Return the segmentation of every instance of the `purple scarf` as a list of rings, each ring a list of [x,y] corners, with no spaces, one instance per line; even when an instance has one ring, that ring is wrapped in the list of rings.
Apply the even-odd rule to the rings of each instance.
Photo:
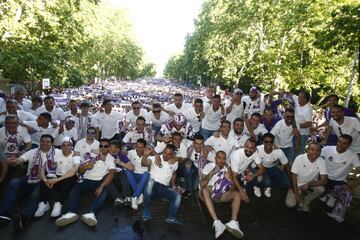
[[[349,191],[344,190],[342,186],[340,185],[338,185],[334,187],[332,193],[338,200],[339,198],[340,203],[344,206],[349,207],[353,197],[353,194]]]
[[[51,148],[49,152],[47,154],[47,160],[45,164],[45,170],[47,179],[48,178],[57,178],[56,171],[56,162],[54,160],[55,151],[54,148]],[[50,152],[50,157],[48,157],[48,155]]]
[[[211,194],[212,199],[216,199],[219,200],[225,192],[229,191],[232,186],[232,182],[229,179],[225,178],[225,172],[220,170],[217,174],[218,179],[214,185],[212,191],[212,196]]]
[[[42,164],[41,152],[40,148],[38,148],[34,156],[35,159],[34,164],[31,169],[28,178],[27,183],[31,184],[40,182],[39,174],[39,170]],[[55,151],[53,147],[46,153],[46,162],[54,162],[54,159]]]
[[[96,157],[91,156],[91,153],[90,152],[86,152],[85,154],[84,152],[83,159],[85,159],[81,162],[80,167],[86,164],[87,163],[91,162],[95,162],[99,160],[100,158],[100,153],[95,156]],[[78,171],[77,175],[79,184],[80,183],[83,181],[83,180],[85,172],[82,174],[81,175]]]
[[[201,176],[202,169],[204,168],[204,167],[208,162],[207,158],[206,158],[204,153],[205,149],[206,148],[202,147],[201,152],[199,155],[197,164],[198,164],[199,177],[200,176]],[[191,145],[187,150],[187,158],[190,159],[191,159],[191,157],[193,153],[194,149],[193,145]]]
[[[13,135],[8,133],[6,129],[5,132],[5,133],[7,140],[5,147],[5,151],[4,151],[7,158],[11,158],[10,157],[19,153],[19,145],[17,139],[17,132],[14,134]]]
[[[92,118],[90,113],[88,113],[87,120],[87,125],[85,129],[83,126],[83,117],[84,116],[80,115],[79,120],[79,124],[80,134],[79,139],[84,138],[86,137],[86,133],[88,128],[92,126]]]

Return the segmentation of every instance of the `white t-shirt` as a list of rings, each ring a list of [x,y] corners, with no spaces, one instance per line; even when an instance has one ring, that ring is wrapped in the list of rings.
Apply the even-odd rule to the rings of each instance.
[[[288,148],[293,146],[293,141],[292,143],[293,135],[293,125],[287,126],[284,119],[283,119],[278,122],[275,125],[272,129],[271,132],[275,137],[275,139],[274,141],[277,146],[281,148]]]
[[[147,159],[151,160],[152,164],[151,162],[150,177],[152,178],[157,182],[162,184],[168,186],[170,185],[170,181],[172,177],[174,172],[177,170],[178,166],[178,162],[173,163],[175,164],[170,164],[166,161],[163,160],[163,156],[161,155],[160,154],[161,162],[161,168],[155,164],[155,158],[156,157],[152,156]]]
[[[215,112],[212,106],[213,105],[205,104],[204,107],[204,111],[205,115],[203,120],[202,123],[202,128],[208,130],[215,131],[219,129],[222,115],[221,107],[216,111]]]
[[[167,113],[163,111],[161,111],[159,119],[156,119],[152,111],[151,111],[149,112],[148,112],[145,118],[147,123],[153,126],[157,127],[161,127],[161,125],[168,121],[170,119],[170,115]]]
[[[126,122],[130,123],[129,128],[133,128],[136,127],[136,122],[137,118],[141,116],[145,118],[146,117],[148,112],[144,109],[140,109],[140,112],[138,116],[135,115],[133,111],[134,110],[132,110],[127,113],[126,112],[125,121]]]
[[[130,131],[124,136],[123,141],[124,143],[131,144],[136,144],[137,140],[140,139],[144,139],[150,146],[151,142],[151,134],[150,136],[146,129],[141,133],[140,134],[137,130],[133,129],[134,130]]]
[[[84,138],[76,142],[74,150],[75,152],[79,152],[81,159],[84,155],[84,154],[88,152],[91,153],[91,150],[99,150],[99,141],[95,140],[90,144],[87,143],[86,138]]]
[[[358,153],[360,153],[360,122],[358,118],[344,116],[344,120],[343,124],[339,125],[332,117],[330,120],[329,125],[333,130],[335,134],[339,137],[341,135],[340,133],[340,129],[342,134],[347,134],[352,136],[353,140],[350,148],[353,152]]]
[[[210,173],[214,168],[216,164],[213,162],[212,162],[205,165],[202,171],[202,175],[204,176]],[[214,186],[214,185],[219,179],[218,174],[214,174],[210,179],[208,182],[207,186]],[[225,166],[219,171],[226,173],[228,172],[228,168],[225,167]]]
[[[258,98],[254,100],[251,100],[250,96],[246,96],[242,97],[242,105],[244,101],[246,104],[246,106],[244,110],[244,114],[248,114],[247,115],[250,120],[252,114],[254,113],[258,113],[262,115],[264,111],[265,107],[265,103],[260,99],[262,98]]]
[[[120,112],[113,111],[112,110],[110,114],[106,114],[105,112],[99,112],[96,114],[97,124],[94,126],[99,127],[102,133],[102,138],[104,138],[111,139],[115,134],[119,133],[119,124],[118,126],[119,121],[123,121],[124,117],[124,114]]]
[[[99,160],[95,163],[92,169],[86,171],[84,175],[84,179],[92,180],[97,181],[102,180],[105,175],[112,169],[115,169],[114,157],[109,154],[107,154],[105,161]]]
[[[76,115],[72,115],[70,109],[69,111],[65,111],[64,114],[65,118],[69,116],[72,116],[73,117],[75,122],[74,126],[78,133],[80,127],[79,124],[80,120],[79,122],[79,118],[77,114]],[[80,113],[80,111],[77,112]]]
[[[9,138],[9,134],[7,134],[5,127],[0,128],[0,148],[4,149],[4,153],[9,154],[17,154],[19,150],[19,147],[23,145],[24,144],[31,142],[31,138],[29,134],[28,133],[27,129],[21,126],[18,126],[16,135],[15,135],[17,140],[17,144],[14,146],[15,143],[12,143],[8,142]]]
[[[26,98],[23,98],[21,103],[16,102],[19,104],[17,104],[19,108],[25,111],[29,111],[31,109],[32,105],[32,101]]]
[[[230,113],[226,114],[226,120],[230,121],[231,124],[233,124],[233,121],[237,118],[242,118],[243,116],[244,110],[243,105],[244,105],[242,101],[241,100],[239,105],[235,104],[233,104],[232,109]],[[229,107],[231,103],[231,100],[228,105],[225,108],[225,109]]]
[[[51,124],[49,124],[48,128],[39,127],[37,121],[25,121],[24,124],[34,129],[35,129],[36,132],[30,135],[31,137],[32,143],[35,144],[39,145],[40,143],[40,139],[42,135],[49,134],[55,137],[57,134],[59,127],[53,128]]]
[[[35,153],[36,155],[38,148],[34,148],[36,149],[32,149],[26,152],[22,155],[19,157],[22,159],[26,162],[28,162],[28,167],[26,176],[27,174],[28,176],[35,163],[36,159]],[[47,152],[44,152],[40,150],[40,153],[42,161],[46,161],[47,157],[46,156]],[[56,152],[55,150],[55,154],[56,156]],[[54,158],[55,160],[55,155]]]
[[[260,158],[262,163],[265,168],[270,168],[276,166],[276,165],[278,161],[282,164],[280,165],[284,165],[288,163],[288,159],[286,157],[284,153],[281,149],[275,149],[269,154],[266,153],[264,149],[264,145],[261,145],[257,147],[259,155]]]
[[[308,159],[307,154],[302,154],[298,156],[297,156],[294,161],[291,170],[292,173],[297,174],[297,186],[301,186],[312,181],[312,180],[316,180],[319,179],[319,175],[327,175],[327,171],[324,159],[320,157],[313,162],[312,162]]]
[[[80,157],[78,156],[73,156],[73,153],[66,157],[63,155],[62,150],[56,149],[55,148],[55,153],[54,160],[56,164],[56,175],[61,176],[68,172],[71,169],[77,164],[80,164]],[[46,161],[44,161],[43,164],[44,167],[46,162]]]
[[[199,114],[196,113],[194,108],[192,107],[183,113],[186,119],[191,125],[193,128],[193,130],[195,133],[200,131],[201,124],[202,122]]]
[[[25,121],[35,121],[37,117],[34,115],[28,112],[21,110],[17,110],[17,112],[16,114],[20,123],[24,122]],[[4,114],[0,115],[0,124],[4,124],[6,116],[10,114],[7,112]]]
[[[61,120],[61,121],[65,119],[65,115],[63,109],[62,109],[59,107],[54,107],[52,111],[51,112],[47,111],[44,105],[40,107],[35,111],[35,115],[38,116],[42,113],[46,112],[47,113],[51,114],[52,119],[50,120],[55,121]]]
[[[179,157],[184,159],[187,158],[187,141],[183,140],[180,144],[180,148],[177,148],[176,153],[176,157]],[[153,149],[157,152],[155,153],[161,154],[165,148],[167,144],[164,142],[158,142],[155,148]]]
[[[239,135],[236,135],[233,129],[232,129],[229,134],[229,138],[230,138],[232,143],[234,143],[234,150],[236,150],[244,147],[246,141],[250,138],[249,134],[245,133],[245,131],[241,131],[243,132]]]
[[[298,97],[295,95],[294,94],[292,98],[295,103],[295,119],[297,124],[302,124],[308,122],[312,122],[313,110],[313,108],[310,102],[309,102],[303,106],[300,106],[298,102]],[[300,135],[309,135],[309,129],[311,128],[299,128]]]
[[[181,107],[180,109],[176,107],[175,103],[169,104],[165,106],[164,107],[165,110],[168,111],[174,112],[175,114],[179,113],[183,113],[188,109],[192,107],[192,105],[188,103],[183,102]]]
[[[336,150],[336,146],[327,146],[322,149],[321,157],[322,156],[325,160],[326,166],[328,171],[328,175],[329,179],[337,181],[347,181],[347,177],[349,173],[353,167],[359,167],[360,165],[360,161],[357,155],[349,149],[343,153],[339,154]]]
[[[231,138],[229,136],[226,140],[221,134],[219,138],[214,138],[216,137],[212,136],[205,141],[205,145],[207,146],[211,146],[213,149],[208,155],[208,160],[211,161],[215,161],[215,157],[217,152],[221,150],[225,152],[227,157],[230,156],[230,155],[234,148],[234,143],[233,143]]]
[[[232,171],[238,173],[236,174],[240,174],[242,173],[247,169],[250,164],[256,164],[252,167],[256,167],[254,166],[257,165],[261,164],[261,161],[258,152],[254,152],[252,155],[248,157],[245,155],[244,148],[237,150],[232,152],[229,159],[230,159],[230,163],[231,169]]]
[[[255,130],[254,128],[253,131],[256,137],[256,141],[257,141],[261,140],[262,136],[266,133],[268,133],[267,129],[265,128],[263,124],[260,123]],[[244,129],[245,133],[249,134],[250,135],[249,131],[246,125],[244,125]]]
[[[141,174],[142,174],[147,171],[148,171],[148,167],[144,167],[141,165],[141,161],[142,157],[141,157],[137,154],[136,150],[132,150],[130,151],[129,151],[127,156],[132,164],[133,164],[135,168],[134,173]]]
[[[65,137],[69,137],[75,141],[79,140],[78,139],[77,129],[74,127],[69,130],[68,131],[64,125],[64,130],[60,135],[59,132],[55,138],[54,143],[55,146],[61,146]]]

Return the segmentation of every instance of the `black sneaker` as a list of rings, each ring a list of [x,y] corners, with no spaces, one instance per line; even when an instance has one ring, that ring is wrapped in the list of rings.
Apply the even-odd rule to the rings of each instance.
[[[23,218],[21,212],[18,208],[14,208],[16,209],[14,210],[12,218],[13,222],[12,221],[14,232],[16,232],[20,231],[23,227]]]
[[[0,230],[1,230],[7,226],[11,223],[11,219],[5,216],[0,216]]]
[[[191,191],[189,190],[185,190],[185,191],[182,195],[183,198],[189,198],[191,195]]]

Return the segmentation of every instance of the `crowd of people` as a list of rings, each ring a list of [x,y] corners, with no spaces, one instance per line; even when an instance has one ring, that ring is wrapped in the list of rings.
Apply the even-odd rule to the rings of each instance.
[[[93,193],[93,201],[87,213],[81,215],[81,221],[90,226],[97,226],[96,214],[107,198],[111,196],[115,208],[126,204],[136,212],[142,204],[143,221],[152,221],[151,206],[155,198],[169,200],[169,213],[164,222],[176,228],[181,228],[182,223],[177,217],[182,198],[197,197],[203,201],[212,219],[216,239],[227,229],[236,239],[243,237],[238,220],[240,204],[249,202],[251,197],[271,197],[273,188],[287,191],[285,202],[287,207],[306,212],[311,211],[311,203],[318,198],[329,207],[328,216],[339,222],[344,221],[345,212],[353,198],[353,191],[360,183],[360,177],[348,183],[347,178],[351,171],[360,172],[360,123],[355,111],[339,105],[339,97],[332,94],[327,97],[324,106],[312,107],[310,93],[301,90],[298,95],[288,92],[272,92],[264,95],[255,85],[245,95],[241,89],[220,92],[209,86],[204,93],[173,84],[163,87],[164,82],[131,81],[121,84],[114,82],[108,84],[109,88],[119,85],[121,89],[108,90],[95,85],[77,90],[66,90],[62,93],[29,96],[23,87],[17,87],[13,95],[0,97],[0,183],[4,185],[0,207],[0,229],[11,223],[16,231],[22,230],[33,218],[40,218],[50,209],[56,225],[62,227],[77,221],[81,194]],[[225,225],[217,216],[214,203],[231,202],[231,218]],[[26,193],[26,203],[22,209],[16,207],[19,195]],[[61,94],[65,100],[65,105],[56,101]],[[115,106],[125,102],[129,103],[115,110]]]

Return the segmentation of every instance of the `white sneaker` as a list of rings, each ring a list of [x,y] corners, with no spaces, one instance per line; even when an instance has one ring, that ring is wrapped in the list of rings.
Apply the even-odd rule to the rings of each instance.
[[[327,194],[325,195],[324,196],[319,198],[320,201],[323,202],[327,202],[329,195]]]
[[[78,217],[78,215],[74,213],[69,212],[64,215],[63,215],[55,221],[55,225],[59,227],[65,226],[76,221],[77,221]]]
[[[81,220],[89,226],[93,227],[94,226],[97,224],[97,221],[95,216],[94,213],[88,213],[86,214],[85,214],[81,216]]]
[[[140,205],[143,203],[144,199],[144,198],[143,194],[141,194],[138,199],[137,204]]]
[[[335,220],[340,223],[341,223],[345,220],[344,219],[332,213],[329,213],[328,211],[327,215]]]
[[[222,235],[226,228],[226,226],[219,220],[215,220],[213,224],[213,226],[215,230],[215,237],[216,239]]]
[[[254,192],[255,196],[260,197],[261,197],[261,192],[260,188],[255,186],[253,189],[254,189]]]
[[[133,197],[131,201],[131,208],[135,210],[139,209],[138,208],[138,198],[137,197]]]
[[[329,207],[334,207],[335,206],[336,198],[334,198],[331,194],[326,202],[326,205]]]
[[[53,205],[53,209],[51,213],[51,217],[57,217],[61,215],[61,212],[62,206],[60,202],[55,202],[54,207]]]
[[[264,193],[265,196],[269,198],[271,197],[271,187],[267,187],[269,188],[265,188]]]
[[[46,211],[48,211],[50,207],[49,203],[47,201],[46,204],[44,202],[40,202],[38,205],[38,208],[34,215],[34,217],[40,217],[44,215]]]
[[[232,220],[224,225],[226,225],[226,229],[235,237],[238,238],[242,238],[244,235],[242,231],[240,229],[238,221]]]

